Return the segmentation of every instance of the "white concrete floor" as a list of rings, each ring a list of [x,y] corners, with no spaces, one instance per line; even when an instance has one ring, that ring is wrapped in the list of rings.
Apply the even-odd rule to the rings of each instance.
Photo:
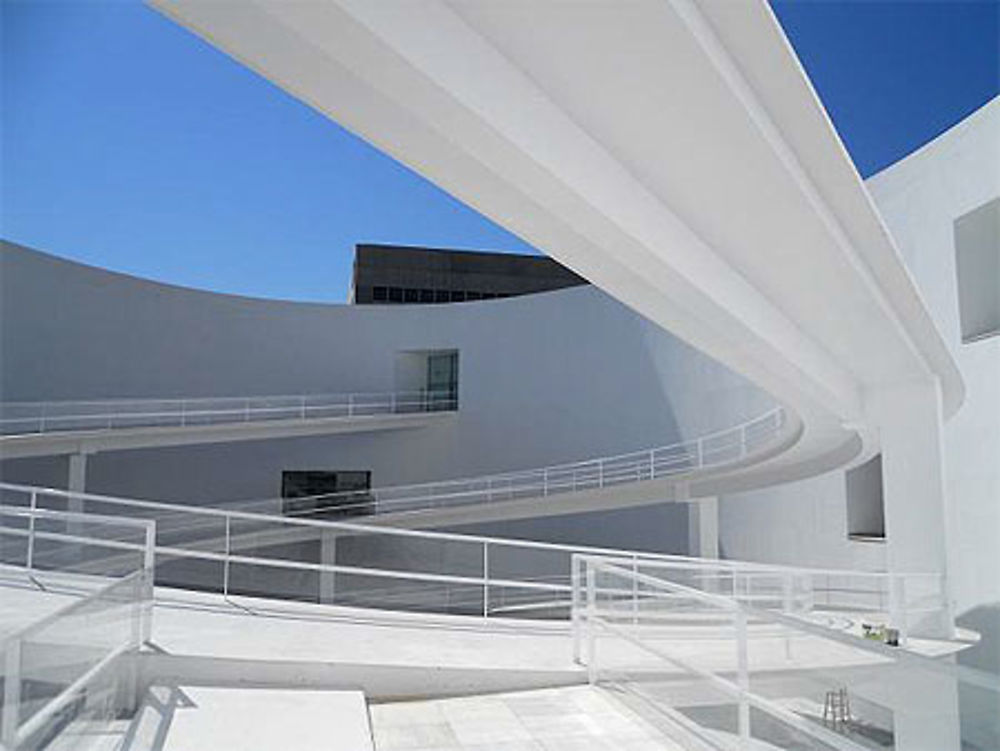
[[[169,722],[162,744],[139,742],[134,747],[153,751],[221,751],[225,749],[248,751],[370,751],[373,747],[364,698],[360,692],[181,687],[178,691],[183,695],[183,700],[170,708]],[[156,712],[150,712],[147,719],[151,728],[156,726]],[[165,692],[170,690],[160,688],[153,691]]]
[[[572,687],[440,700],[370,705],[370,712],[376,751],[680,751],[681,747],[600,688],[578,686]]]

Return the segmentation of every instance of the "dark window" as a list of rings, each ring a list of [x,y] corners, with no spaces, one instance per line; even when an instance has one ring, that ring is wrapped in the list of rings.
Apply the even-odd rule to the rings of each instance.
[[[448,290],[435,290],[435,302],[440,303],[446,303],[450,301],[450,294]]]
[[[958,298],[962,341],[968,343],[994,336],[1000,335],[1000,197],[990,201],[958,218],[954,225]]]
[[[491,292],[484,292],[482,295],[482,299],[487,300],[496,298],[496,294]]]
[[[435,299],[435,295],[433,290],[427,289],[420,289],[420,303],[433,303]]]
[[[388,289],[384,286],[376,286],[372,288],[372,299],[376,301],[385,302],[388,298]]]
[[[390,302],[401,303],[403,300],[403,289],[396,287],[390,287],[388,290]]]
[[[885,539],[884,504],[881,455],[877,455],[866,463],[847,471],[846,478],[847,516],[848,536],[852,539],[863,541],[881,541]]]
[[[482,299],[482,293],[475,291],[466,291],[466,300],[478,300]]]
[[[452,290],[450,293],[450,298],[452,302],[458,302],[465,301],[466,297],[465,298],[466,292],[457,290]]]
[[[458,352],[451,352],[433,353],[428,356],[427,363],[427,372],[426,389],[428,397],[428,409],[433,411],[457,409],[458,395]]]
[[[419,290],[412,288],[408,288],[404,290],[404,301],[407,303],[414,303],[419,302]]]
[[[369,492],[371,485],[371,472],[362,470],[336,471],[296,471],[282,472],[282,510],[285,515],[304,516],[351,516],[373,514],[374,497]]]

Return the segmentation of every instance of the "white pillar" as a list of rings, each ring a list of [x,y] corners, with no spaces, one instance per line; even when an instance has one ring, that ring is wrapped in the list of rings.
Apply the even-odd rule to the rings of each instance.
[[[718,509],[718,497],[699,498],[688,504],[688,554],[694,557],[715,559],[719,558]]]
[[[888,709],[892,712],[891,726],[894,736],[893,748],[899,751],[959,751],[961,747],[961,727],[957,681],[954,677],[926,670],[912,664],[897,663],[893,665],[873,665],[868,672],[862,667],[855,682],[848,679],[849,694],[866,701],[852,703],[852,711],[856,719],[873,721],[878,725],[883,725],[883,718],[866,716],[865,708],[867,701]],[[950,662],[952,658],[942,658]]]
[[[86,490],[87,454],[80,452],[69,455],[67,489],[72,492],[85,493]],[[79,499],[74,499],[70,498],[67,510],[78,513],[83,511],[83,501]]]
[[[337,534],[336,530],[323,529],[320,533],[320,563],[326,565],[336,565],[336,542]],[[321,571],[319,579],[319,599],[320,603],[330,604],[334,603],[336,574],[332,572]]]
[[[869,396],[869,403],[879,428],[882,458],[887,564],[889,572],[935,572],[943,576],[948,604],[947,611],[938,617],[909,624],[911,635],[943,636],[951,633],[952,623],[951,593],[948,581],[948,504],[946,492],[943,439],[943,419],[940,387],[936,380],[894,385]]]

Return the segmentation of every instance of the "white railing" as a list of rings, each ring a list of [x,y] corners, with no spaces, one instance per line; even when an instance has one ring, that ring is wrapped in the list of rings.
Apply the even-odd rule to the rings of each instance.
[[[0,748],[43,747],[60,728],[77,717],[112,720],[120,709],[133,709],[138,696],[134,669],[122,669],[122,660],[134,653],[150,638],[155,534],[155,521],[56,511],[37,507],[37,494],[25,508],[0,507],[0,537],[25,541],[23,564],[28,575],[78,573],[85,560],[102,560],[102,551],[131,551],[133,567],[126,575],[85,576],[89,591],[75,601],[3,638],[0,645],[2,654],[3,696],[0,711]],[[4,566],[20,563],[9,555],[10,545],[4,545]],[[55,543],[48,551],[39,551],[40,544]]]
[[[399,512],[552,496],[566,493],[615,487],[628,483],[651,480],[739,464],[755,457],[774,446],[786,425],[786,413],[782,407],[776,407],[749,421],[687,441],[628,453],[519,471],[428,483],[393,486],[288,499],[263,499],[225,504],[226,508],[299,516],[322,514],[362,515]]]
[[[815,747],[857,751],[871,747],[859,741],[870,720],[857,714],[838,719],[825,714],[825,699],[842,691],[860,706],[876,710],[869,716],[884,720],[886,707],[876,704],[888,696],[906,705],[906,677],[936,676],[944,689],[975,691],[980,704],[1000,705],[1000,678],[896,646],[817,620],[801,608],[811,603],[795,596],[794,579],[817,574],[805,569],[763,573],[785,581],[782,598],[753,597],[753,589],[730,581],[728,572],[699,579],[694,586],[676,582],[674,568],[652,561],[580,555],[573,561],[573,607],[574,657],[587,667],[591,683],[609,683],[638,698],[699,748],[744,751],[760,747],[793,748]],[[949,718],[958,732],[993,738],[992,749],[999,740],[995,718],[963,712],[961,731],[956,717]],[[943,694],[938,702],[945,712],[950,705]],[[697,637],[683,630],[697,623]]]
[[[181,427],[281,420],[300,420],[342,418],[456,410],[458,398],[451,392],[434,392],[425,390],[376,393],[353,393],[181,399],[151,399],[0,403],[0,435],[17,435],[72,431],[152,427]]]
[[[940,576],[917,574],[884,574],[782,567],[755,563],[699,559],[672,555],[371,526],[344,522],[279,517],[254,513],[120,498],[0,483],[0,504],[40,509],[74,507],[102,516],[156,519],[156,568],[159,583],[219,592],[225,597],[243,594],[278,599],[298,599],[390,609],[415,609],[489,616],[498,612],[530,615],[534,612],[566,618],[570,610],[579,567],[573,565],[573,555],[591,555],[635,566],[657,565],[676,582],[691,583],[760,604],[793,603],[795,612],[883,612],[901,580],[911,594],[926,591],[941,599]],[[896,617],[905,621],[922,604],[911,598],[896,601]],[[320,542],[320,546],[290,550],[276,545],[292,542]]]

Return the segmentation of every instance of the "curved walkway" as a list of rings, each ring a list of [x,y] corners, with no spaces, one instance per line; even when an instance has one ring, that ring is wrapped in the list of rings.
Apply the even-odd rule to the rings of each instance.
[[[730,470],[755,465],[787,447],[797,432],[797,424],[782,407],[776,407],[746,422],[690,440],[628,453],[512,472],[436,482],[375,488],[369,490],[287,499],[269,499],[224,504],[222,508],[279,513],[288,516],[390,516],[518,501],[543,501],[533,515],[544,515],[556,512],[558,503],[544,500],[552,497],[588,493],[669,478],[672,482],[704,472]],[[655,496],[663,501],[663,488],[657,486]]]
[[[136,448],[259,439],[420,426],[439,415],[454,413],[459,408],[455,394],[421,391],[286,395],[184,399],[151,399],[0,403],[0,457],[11,458]]]

